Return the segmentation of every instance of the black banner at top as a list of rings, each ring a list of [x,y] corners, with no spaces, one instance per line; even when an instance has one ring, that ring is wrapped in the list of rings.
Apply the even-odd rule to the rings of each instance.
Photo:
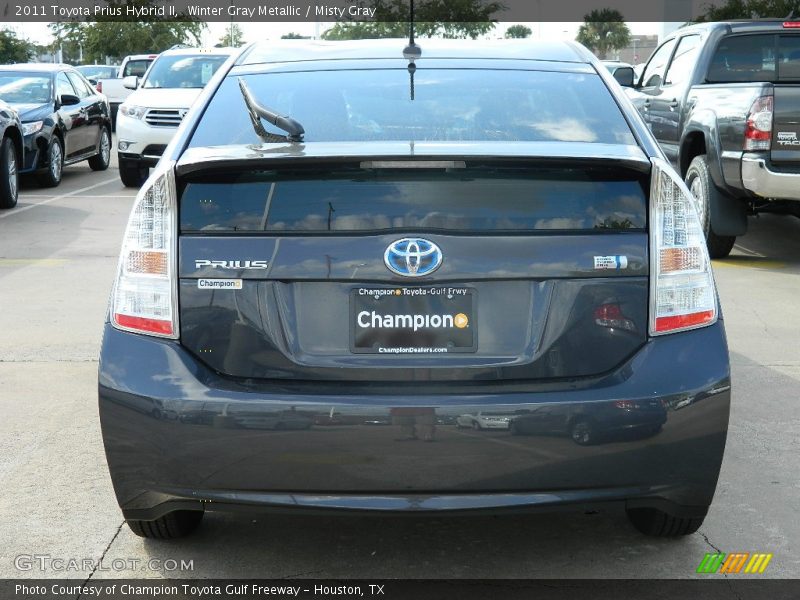
[[[385,0],[14,0],[10,2],[0,1],[3,22],[96,21],[100,20],[133,21],[161,20],[165,19],[216,22],[278,21],[293,22],[373,21],[382,20],[379,7],[389,5]],[[475,0],[475,8],[491,7],[490,19],[499,22],[563,22],[580,21],[593,10],[610,9],[618,11],[626,21],[684,22],[693,20],[711,4],[724,5],[728,0],[543,0]],[[447,18],[453,21],[472,21],[480,9],[465,15],[453,10]],[[417,15],[425,15],[425,5],[435,0],[415,0]],[[773,15],[778,18],[786,15]]]

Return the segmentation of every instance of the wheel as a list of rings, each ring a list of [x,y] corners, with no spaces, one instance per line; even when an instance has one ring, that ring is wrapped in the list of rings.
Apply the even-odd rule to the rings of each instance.
[[[476,431],[480,431],[482,428],[479,422],[477,421],[473,421],[472,424],[472,429]]]
[[[38,175],[38,179],[41,185],[45,187],[55,187],[59,185],[62,178],[63,164],[64,160],[63,151],[63,145],[60,139],[55,135],[50,142],[47,152],[47,167],[45,171]]]
[[[657,509],[651,508],[626,509],[627,515],[632,524],[637,530],[646,535],[658,537],[674,537],[692,534],[697,531],[704,521],[704,517],[676,517]]]
[[[519,429],[519,428],[518,424],[514,421],[512,420],[509,426],[509,430],[512,436],[513,435],[522,435],[522,433]]]
[[[126,521],[133,533],[143,538],[167,540],[183,537],[193,532],[201,523],[204,513],[200,511],[189,511],[183,510],[172,512],[152,521],[130,520]]]
[[[11,138],[5,137],[0,145],[0,208],[5,209],[12,208],[17,205],[19,184],[19,176],[16,149]]]
[[[98,154],[88,159],[88,164],[93,171],[103,171],[107,169],[110,163],[111,149],[111,137],[107,128],[104,127],[101,132]]]
[[[592,424],[587,419],[581,419],[572,424],[570,431],[570,436],[574,442],[580,445],[590,445],[595,442],[596,435]]]
[[[140,187],[147,178],[149,172],[149,168],[140,166],[138,162],[118,156],[119,166],[119,172],[122,183],[127,187]]]
[[[685,177],[685,181],[695,200],[695,204],[711,258],[724,258],[730,253],[735,242],[736,236],[722,236],[715,233],[711,225],[711,202],[722,202],[727,201],[713,183],[710,174],[706,155],[699,155],[694,158],[690,164]]]

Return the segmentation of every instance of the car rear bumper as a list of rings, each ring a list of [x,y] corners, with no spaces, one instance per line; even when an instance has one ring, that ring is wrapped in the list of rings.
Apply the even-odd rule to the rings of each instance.
[[[771,170],[764,158],[754,157],[749,157],[745,155],[742,159],[742,181],[745,188],[759,197],[786,200],[800,200],[800,173],[779,172]]]
[[[564,382],[545,388],[532,384],[529,392],[483,393],[478,385],[473,392],[418,395],[399,385],[397,395],[370,395],[332,383],[327,393],[298,393],[279,383],[233,381],[211,372],[176,342],[127,333],[106,326],[99,370],[99,409],[109,468],[119,504],[126,518],[153,519],[175,509],[253,508],[421,512],[520,509],[620,502],[629,506],[654,506],[682,516],[703,516],[713,497],[724,450],[730,399],[729,363],[722,321],[711,327],[653,339],[615,372],[591,382]],[[524,414],[602,411],[608,428],[608,405],[622,399],[663,406],[658,425],[644,435],[607,436],[592,445],[579,445],[563,434],[513,434],[508,430],[463,431],[455,426],[455,416],[478,411]],[[399,406],[406,417],[419,410],[419,436],[408,435],[408,423],[388,425]],[[336,425],[316,425],[328,415],[337,415]],[[431,408],[436,414],[436,426],[430,427]]]

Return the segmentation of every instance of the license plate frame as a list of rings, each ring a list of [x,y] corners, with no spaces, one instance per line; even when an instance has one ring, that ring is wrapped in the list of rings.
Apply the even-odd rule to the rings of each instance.
[[[478,347],[477,308],[477,290],[472,287],[457,285],[406,286],[372,286],[366,285],[352,288],[349,295],[350,311],[349,331],[351,352],[355,354],[386,355],[418,355],[431,356],[454,353],[475,353]]]

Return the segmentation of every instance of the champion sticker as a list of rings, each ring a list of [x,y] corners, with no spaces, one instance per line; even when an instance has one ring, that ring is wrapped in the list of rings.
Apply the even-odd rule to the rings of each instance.
[[[610,256],[594,256],[594,269],[626,269],[628,265],[628,260],[627,256],[617,255]]]
[[[225,289],[238,290],[242,289],[242,279],[198,279],[198,289],[220,290]]]

